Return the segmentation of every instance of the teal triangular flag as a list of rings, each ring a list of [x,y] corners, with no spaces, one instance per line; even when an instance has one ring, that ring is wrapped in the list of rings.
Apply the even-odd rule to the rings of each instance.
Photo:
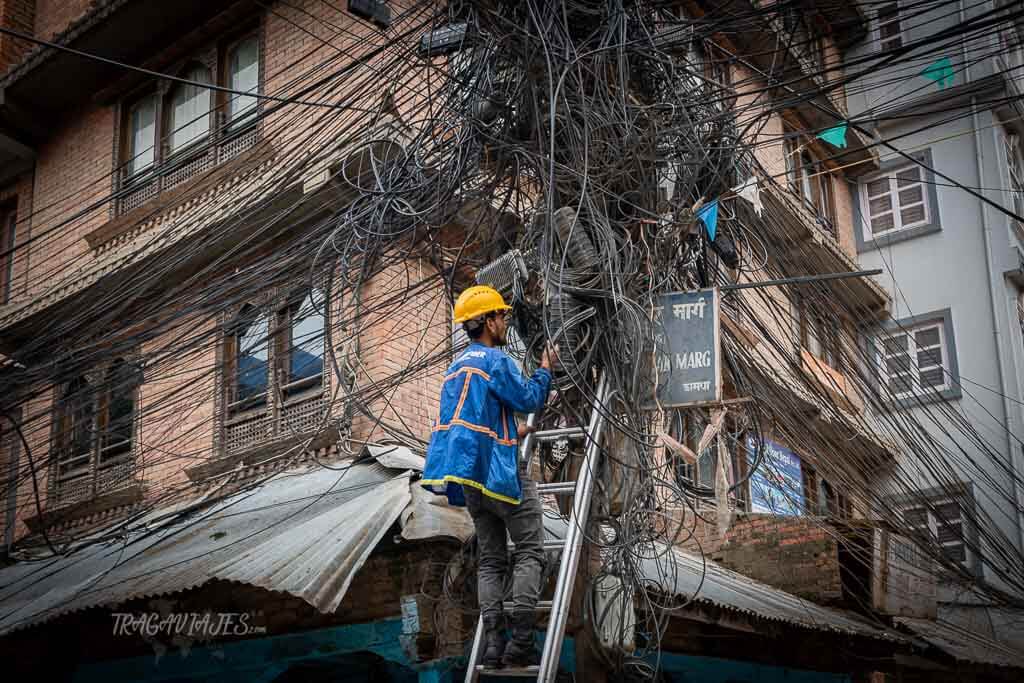
[[[717,198],[697,211],[697,218],[704,223],[710,239],[714,242],[717,228],[718,204]]]
[[[846,140],[847,124],[844,122],[834,127],[820,132],[816,137],[825,141],[838,148],[845,148],[847,144]]]
[[[924,69],[920,74],[924,77],[935,82],[938,86],[940,90],[946,87],[953,85],[955,76],[952,64],[949,57],[943,57]]]

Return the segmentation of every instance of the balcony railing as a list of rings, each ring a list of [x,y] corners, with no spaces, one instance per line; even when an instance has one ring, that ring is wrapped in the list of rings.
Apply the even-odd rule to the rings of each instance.
[[[169,190],[210,169],[235,157],[242,152],[254,146],[259,138],[259,126],[251,126],[243,130],[230,133],[214,144],[203,143],[193,150],[185,150],[172,156],[156,167],[130,175],[127,168],[120,169],[118,179],[119,192],[116,202],[116,215],[122,215],[140,206],[162,193]]]
[[[135,466],[134,452],[130,449],[109,458],[97,460],[88,452],[60,460],[57,465],[58,473],[54,478],[50,494],[50,507],[60,507],[92,499],[98,495],[110,492],[131,484],[134,480]]]
[[[311,434],[321,426],[327,407],[326,393],[320,383],[320,376],[303,379],[281,387],[286,396],[276,411],[265,405],[247,408],[245,404],[252,405],[250,401],[237,402],[228,406],[229,414],[224,421],[224,455],[234,455],[291,437]]]

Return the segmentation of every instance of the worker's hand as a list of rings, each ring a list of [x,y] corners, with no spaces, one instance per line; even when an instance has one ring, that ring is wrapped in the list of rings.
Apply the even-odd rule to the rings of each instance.
[[[518,426],[517,431],[518,437],[520,440],[524,439],[527,435],[531,433],[536,432],[536,427],[524,424]]]
[[[550,371],[554,364],[558,363],[559,353],[559,346],[547,344],[541,356],[540,367]]]

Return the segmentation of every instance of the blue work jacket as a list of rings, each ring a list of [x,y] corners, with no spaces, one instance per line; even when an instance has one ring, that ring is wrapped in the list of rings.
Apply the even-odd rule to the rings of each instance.
[[[463,486],[475,487],[489,497],[515,504],[521,501],[521,487],[518,471],[518,437],[514,412],[535,412],[545,404],[551,381],[550,371],[540,368],[528,380],[513,360],[500,350],[474,342],[450,365],[442,386],[439,416],[433,428],[421,485],[435,493],[446,495],[452,505],[465,506]]]

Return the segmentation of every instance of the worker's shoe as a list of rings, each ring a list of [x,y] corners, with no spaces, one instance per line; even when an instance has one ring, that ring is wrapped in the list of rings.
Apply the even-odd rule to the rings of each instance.
[[[489,668],[496,668],[501,666],[502,657],[506,647],[505,639],[501,629],[501,618],[498,616],[484,618],[484,652],[482,662],[483,666]]]
[[[536,613],[532,611],[517,611],[512,614],[511,620],[512,624],[512,638],[505,648],[502,664],[504,668],[516,668],[539,665],[540,659],[540,654],[535,644],[534,631],[536,619]]]

